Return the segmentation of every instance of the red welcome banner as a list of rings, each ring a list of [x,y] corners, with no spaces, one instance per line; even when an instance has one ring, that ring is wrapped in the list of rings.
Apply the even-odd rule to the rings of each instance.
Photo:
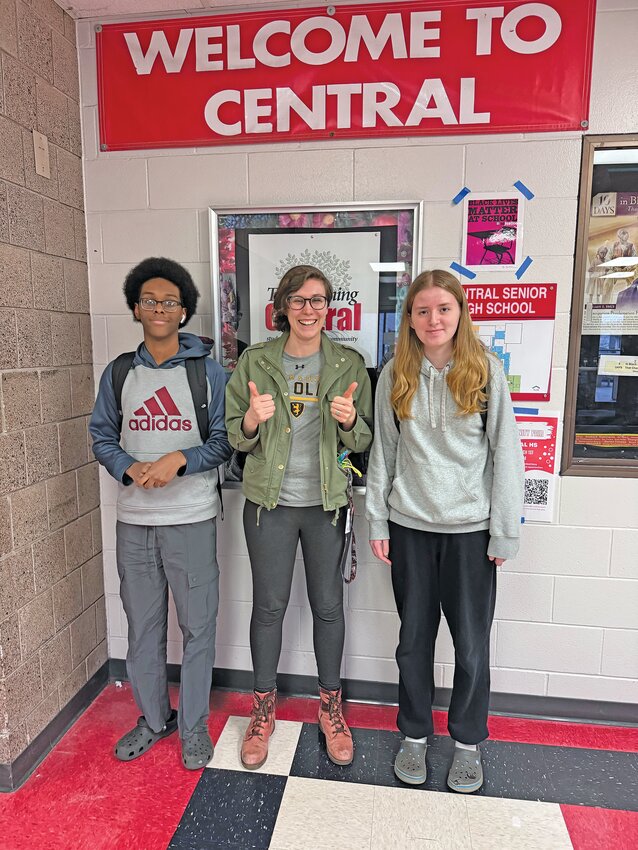
[[[105,25],[97,32],[98,88],[101,150],[111,150],[325,139],[534,131],[579,130],[587,125],[595,7],[595,0],[550,0],[546,3],[453,0],[404,2],[220,15]]]

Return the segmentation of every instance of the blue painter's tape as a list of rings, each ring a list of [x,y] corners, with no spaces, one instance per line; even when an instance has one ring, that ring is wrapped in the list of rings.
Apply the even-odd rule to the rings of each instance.
[[[532,200],[535,196],[533,192],[524,184],[519,180],[513,184],[516,189],[528,199],[526,200]]]
[[[472,191],[468,188],[464,186],[452,200],[452,204],[456,205],[457,204],[462,201],[465,196]]]
[[[519,280],[528,268],[533,262],[531,257],[527,256],[523,261],[515,273],[516,278]]]
[[[476,273],[459,264],[455,262],[450,263],[450,268],[458,273],[463,276],[469,279],[473,279],[476,277]]]

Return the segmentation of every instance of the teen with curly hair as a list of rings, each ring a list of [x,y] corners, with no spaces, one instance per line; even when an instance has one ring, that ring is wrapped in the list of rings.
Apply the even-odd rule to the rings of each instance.
[[[179,332],[195,312],[199,294],[187,270],[171,259],[149,257],[128,272],[123,291],[135,320],[142,323],[144,338],[120,387],[120,407],[114,387],[114,360],[104,369],[90,425],[95,457],[118,483],[116,545],[121,600],[128,619],[127,671],[140,713],[136,726],[117,742],[114,755],[125,762],[137,758],[162,738],[179,729],[183,765],[188,769],[204,768],[214,753],[207,726],[215,643],[219,572],[216,559],[217,467],[232,455],[224,425],[225,374],[210,356],[211,345],[193,334]],[[172,591],[183,639],[179,710],[170,709],[166,669],[168,588]],[[203,443],[187,372],[187,361],[203,359],[207,401],[208,437]]]

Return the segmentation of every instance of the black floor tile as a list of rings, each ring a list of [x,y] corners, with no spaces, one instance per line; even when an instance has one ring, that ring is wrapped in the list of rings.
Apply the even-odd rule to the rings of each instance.
[[[633,811],[638,811],[638,757],[633,753],[491,741],[481,745],[485,778],[484,787],[477,793],[482,796],[572,804]],[[402,736],[396,732],[354,729],[355,754],[352,766],[339,767],[332,764],[327,757],[323,740],[318,734],[316,725],[304,724],[290,774],[294,776],[378,785],[448,792],[446,780],[453,753],[453,741],[447,736],[430,736],[427,755],[428,777],[423,786],[406,786],[395,777],[393,769],[394,758]]]
[[[479,794],[485,796],[502,797],[633,811],[638,811],[638,757],[633,753],[525,744],[507,742],[489,741],[481,746],[486,782]]]
[[[520,778],[519,785],[523,784],[532,789],[530,799],[537,799],[536,794],[544,793],[546,801],[633,811],[638,811],[638,755],[634,753],[564,747],[531,747],[538,751],[537,770],[531,770]]]
[[[167,850],[267,850],[272,836],[287,778],[280,776],[207,768],[203,772]]]
[[[327,756],[324,736],[320,733],[318,725],[304,723],[301,732],[296,752],[290,772],[291,776],[368,784],[374,784],[379,753],[379,730],[357,729],[354,734],[354,756],[353,763],[346,767],[333,764]]]

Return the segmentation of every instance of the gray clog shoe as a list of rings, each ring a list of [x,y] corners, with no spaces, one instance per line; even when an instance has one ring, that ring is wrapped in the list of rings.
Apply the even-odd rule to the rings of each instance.
[[[182,761],[185,768],[191,770],[204,769],[213,757],[214,749],[210,736],[207,729],[201,730],[197,730],[187,738],[182,739]]]
[[[122,761],[132,761],[147,752],[157,741],[174,733],[177,729],[177,712],[173,709],[164,727],[157,734],[149,727],[144,716],[139,717],[135,727],[127,733],[117,742],[114,752],[116,757]]]
[[[483,773],[480,749],[470,750],[455,747],[453,761],[448,774],[447,784],[450,789],[460,793],[471,793],[477,791],[483,784]]]
[[[413,785],[417,785],[425,783],[427,775],[426,762],[426,758],[427,743],[423,743],[403,740],[394,762],[394,770],[395,774],[402,782]]]

